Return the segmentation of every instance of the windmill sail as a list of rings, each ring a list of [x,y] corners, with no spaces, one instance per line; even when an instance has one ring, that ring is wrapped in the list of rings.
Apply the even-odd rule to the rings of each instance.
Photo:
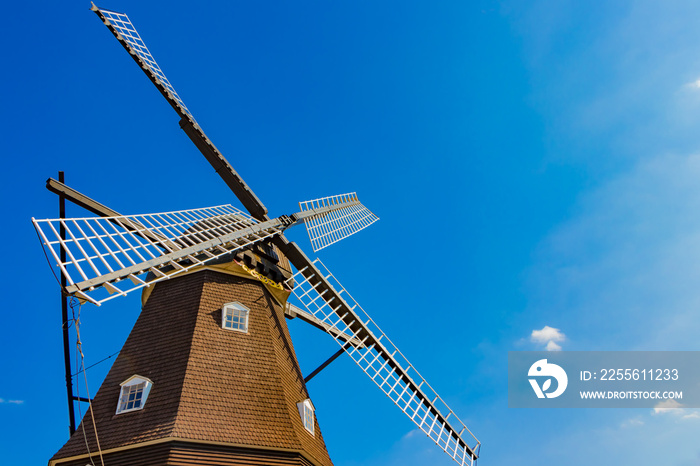
[[[339,195],[301,202],[299,204],[301,211],[314,211],[343,204],[348,204],[346,208],[336,209],[326,215],[321,215],[308,218],[304,222],[313,248],[316,252],[365,228],[380,219],[360,203],[355,192],[347,194]]]
[[[202,265],[249,245],[281,233],[289,221],[281,219],[261,223],[230,205],[145,215],[60,219],[32,220],[44,244],[67,280],[67,292],[97,304],[187,271],[194,267]],[[59,232],[61,226],[65,227],[67,238],[62,241]],[[60,261],[60,251],[62,247],[66,251],[67,261]],[[111,296],[100,293],[101,289],[107,290]]]
[[[305,309],[319,320],[329,325],[333,332],[328,332],[354,361],[372,380],[408,417],[457,463],[473,465],[478,457],[480,443],[467,427],[376,324],[319,260],[312,261],[293,243],[287,243],[282,237],[274,240],[299,271],[287,282],[294,285],[293,294]],[[344,334],[360,341],[362,345],[346,345],[344,341],[338,338],[337,334]]]
[[[134,58],[151,79],[175,110],[183,117],[188,118],[194,123],[196,123],[193,116],[168,80],[151,54],[144,42],[126,14],[98,8],[93,3],[91,9],[96,12],[125,48]]]
[[[206,135],[173,87],[155,60],[137,31],[126,14],[99,8],[93,4],[91,8],[100,18],[136,62],[181,118],[180,125],[184,131],[231,189],[251,215],[258,220],[267,220],[267,209]]]
[[[77,295],[98,305],[111,298],[177,275],[275,235],[281,235],[285,229],[302,222],[306,223],[352,209],[368,211],[355,197],[340,202],[260,222],[230,205],[165,213],[124,216],[120,215],[84,218],[32,220],[43,243],[49,250],[67,281],[66,293]],[[91,293],[101,287],[114,296],[95,298]],[[60,259],[61,249],[66,251],[66,261]],[[62,226],[66,232],[66,240],[59,233]],[[132,283],[122,282],[128,278]]]

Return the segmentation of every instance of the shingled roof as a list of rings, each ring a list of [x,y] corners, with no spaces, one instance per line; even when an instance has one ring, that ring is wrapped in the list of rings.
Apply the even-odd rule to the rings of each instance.
[[[155,287],[122,350],[92,402],[101,451],[112,451],[171,440],[182,443],[218,446],[232,446],[250,449],[300,453],[308,464],[332,465],[317,422],[314,436],[305,430],[296,404],[309,397],[296,358],[282,308],[269,294],[260,282],[209,270],[202,271],[159,283]],[[135,374],[149,378],[153,386],[143,409],[115,415],[121,384]],[[89,411],[75,433],[51,460],[49,464],[60,464],[88,453],[83,431],[87,436],[90,451],[95,453],[98,448]],[[250,309],[248,333],[221,329],[221,309],[224,303],[238,301]]]

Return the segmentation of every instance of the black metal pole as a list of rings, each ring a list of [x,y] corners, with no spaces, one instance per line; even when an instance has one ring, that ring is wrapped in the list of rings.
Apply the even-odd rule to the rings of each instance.
[[[70,426],[69,424],[70,435],[72,436],[76,429],[75,425],[74,400],[72,380],[72,375],[70,355],[70,344],[68,322],[68,297],[64,295],[63,291],[67,284],[65,276],[61,273],[61,296],[62,318],[63,346],[66,383]],[[65,219],[65,197],[59,194],[59,218]],[[64,225],[61,222],[59,234],[62,240],[66,240],[66,233]],[[62,263],[66,263],[66,253],[63,247],[60,251],[60,259]],[[64,184],[64,172],[59,170],[58,177],[60,182]]]
[[[305,383],[309,381],[321,371],[336,359],[344,352],[346,348],[350,346],[350,342],[347,342],[343,347],[335,353],[327,360],[311,373],[303,379]]]

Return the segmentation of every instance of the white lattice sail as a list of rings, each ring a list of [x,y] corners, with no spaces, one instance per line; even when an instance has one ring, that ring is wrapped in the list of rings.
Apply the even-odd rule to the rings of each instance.
[[[215,207],[162,213],[125,216],[32,220],[42,240],[67,282],[66,291],[97,304],[187,271],[194,267],[205,264],[241,248],[282,232],[280,224],[262,224],[229,204]],[[61,239],[61,228],[65,229],[65,240]],[[65,252],[66,260],[61,260],[61,249]]]
[[[189,117],[194,124],[195,122],[194,118],[165,75],[155,60],[129,18],[126,14],[99,8],[93,4],[92,9],[98,13],[106,26],[114,30],[115,34],[122,44],[128,50],[130,54],[137,56],[139,64],[155,82],[161,91],[172,105],[178,110]]]
[[[316,260],[297,272],[288,282],[290,286],[294,285],[293,294],[303,307],[334,332],[327,331],[374,383],[429,437],[456,462],[462,465],[473,465],[478,457],[481,444],[467,427],[400,351],[330,272],[320,260]],[[348,339],[359,340],[361,344],[347,344]],[[343,340],[338,335],[346,335]]]
[[[316,252],[349,236],[369,226],[380,219],[359,202],[355,192],[300,202],[299,206],[303,212],[316,210],[341,204],[349,203],[348,206],[329,212],[323,215],[315,216],[304,220],[305,225],[313,248]]]

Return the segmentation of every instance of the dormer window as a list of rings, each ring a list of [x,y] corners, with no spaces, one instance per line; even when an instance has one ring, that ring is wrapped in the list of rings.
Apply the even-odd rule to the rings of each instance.
[[[303,425],[308,432],[314,435],[314,426],[315,422],[314,417],[314,413],[315,409],[310,399],[305,399],[297,404]]]
[[[248,319],[250,310],[238,302],[233,302],[224,305],[222,309],[222,328],[227,329],[234,330],[246,333],[248,332]]]
[[[136,375],[135,375],[121,383],[121,390],[116,413],[117,414],[143,409],[153,383],[150,379]]]

